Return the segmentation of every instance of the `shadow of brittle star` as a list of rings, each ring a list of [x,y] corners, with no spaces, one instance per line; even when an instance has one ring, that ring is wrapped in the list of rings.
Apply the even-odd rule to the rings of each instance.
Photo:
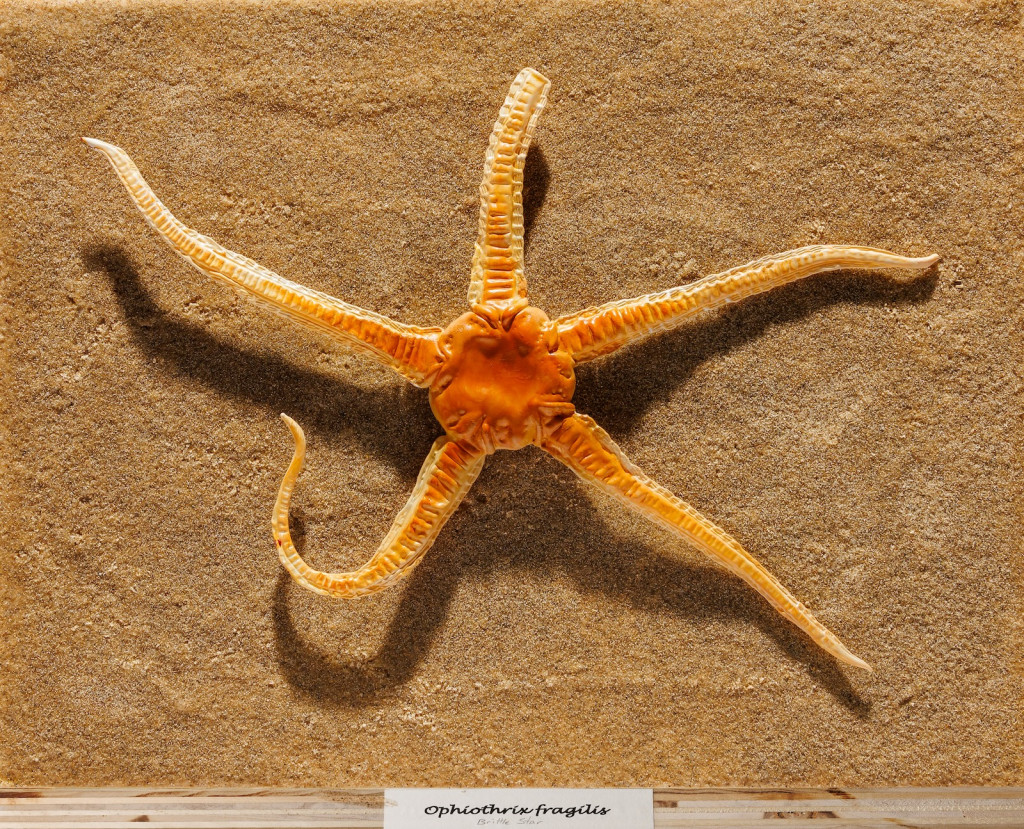
[[[84,142],[105,154],[146,219],[190,264],[306,326],[320,330],[393,369],[415,385],[429,388],[431,408],[445,432],[428,454],[410,498],[375,554],[359,569],[343,574],[313,570],[296,552],[289,530],[289,503],[304,460],[305,437],[297,422],[282,414],[295,440],[295,453],[280,488],[271,523],[281,561],[297,582],[311,590],[331,597],[352,598],[381,590],[407,575],[421,559],[478,476],[489,453],[533,444],[541,447],[589,483],[681,537],[756,589],[773,607],[838,659],[869,671],[868,663],[853,654],[731,536],[637,469],[593,419],[574,411],[575,365],[606,355],[639,339],[674,328],[688,317],[817,273],[851,267],[923,270],[938,262],[938,255],[910,259],[877,249],[849,246],[810,246],[769,257],[659,293],[591,308],[553,320],[528,302],[523,267],[523,169],[534,128],[547,99],[548,79],[532,69],[523,69],[513,83],[491,135],[481,187],[481,213],[469,288],[470,310],[443,329],[405,325],[292,282],[183,225],[159,201],[127,154],[115,146],[87,137]]]

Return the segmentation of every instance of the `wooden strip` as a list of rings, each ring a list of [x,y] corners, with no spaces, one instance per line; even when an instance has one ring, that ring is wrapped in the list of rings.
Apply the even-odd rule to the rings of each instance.
[[[655,792],[656,827],[667,829],[678,827],[729,827],[739,829],[776,825],[765,821],[787,820],[786,826],[871,827],[907,826],[911,827],[1024,826],[1024,788],[973,788],[830,789],[707,789],[660,789]]]
[[[187,829],[220,829],[225,826],[245,829],[380,829],[383,821],[383,790],[286,789],[245,788],[231,789],[126,788],[96,789],[32,789],[0,790],[0,828],[65,829],[72,826],[87,829],[136,829],[140,824]]]
[[[0,829],[65,829],[72,826],[88,829],[134,829],[142,824],[189,829],[218,829],[229,826],[249,829],[378,829],[383,825],[383,790],[231,788],[223,789],[145,788],[23,788],[0,790]],[[1024,788],[949,788],[849,789],[659,789],[654,792],[655,826],[661,829],[680,827],[772,827],[778,819],[787,820],[786,827],[962,827],[1024,827]]]

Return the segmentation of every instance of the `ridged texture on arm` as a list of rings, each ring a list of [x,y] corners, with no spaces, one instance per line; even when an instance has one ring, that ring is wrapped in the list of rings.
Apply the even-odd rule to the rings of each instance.
[[[722,273],[708,276],[693,283],[630,300],[617,301],[556,319],[561,345],[579,363],[607,354],[628,343],[672,328],[693,314],[754,295],[817,273],[845,268],[890,268],[912,270],[926,269],[938,261],[938,256],[907,258],[877,249],[851,246],[810,246],[757,260]]]
[[[281,562],[299,584],[314,592],[337,598],[353,598],[379,591],[409,574],[430,547],[481,471],[485,458],[484,454],[446,436],[437,439],[424,462],[411,497],[399,513],[386,537],[370,560],[357,570],[345,573],[328,573],[315,570],[302,559],[293,544],[289,529],[289,507],[296,480],[302,469],[305,449],[305,439],[301,428],[289,417],[282,415],[295,440],[295,453],[281,485],[273,513],[272,526]]]
[[[524,166],[533,131],[540,113],[546,102],[549,80],[528,67],[520,72],[511,87],[491,136],[486,158],[484,174],[480,189],[481,205],[479,233],[473,260],[469,297],[470,304],[496,305],[524,299],[527,293],[523,267],[523,213],[522,198]]]
[[[580,477],[646,517],[678,535],[738,576],[764,596],[775,609],[806,633],[822,648],[845,663],[869,670],[867,663],[854,655],[762,566],[725,532],[670,492],[654,482],[629,461],[607,433],[590,418],[582,415],[576,415],[567,419],[542,445],[547,451],[567,465]]]
[[[160,202],[127,154],[117,147],[95,139],[85,138],[85,142],[105,155],[149,224],[188,262],[207,275],[231,286],[249,298],[305,325],[326,332],[347,345],[391,367],[417,385],[427,385],[440,361],[436,338],[442,329],[408,326],[285,279],[248,258],[227,249],[183,224]]]

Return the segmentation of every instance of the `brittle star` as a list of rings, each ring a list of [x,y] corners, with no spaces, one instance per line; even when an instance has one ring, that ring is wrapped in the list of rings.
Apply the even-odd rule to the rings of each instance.
[[[490,453],[535,445],[547,451],[584,480],[682,538],[757,590],[774,608],[840,661],[869,670],[869,664],[852,653],[730,535],[639,470],[595,421],[574,409],[575,366],[657,333],[668,331],[696,314],[822,272],[845,268],[927,269],[940,257],[909,258],[867,247],[813,245],[769,257],[662,292],[594,307],[553,320],[529,303],[523,265],[523,185],[525,161],[537,120],[546,103],[549,80],[529,67],[515,78],[491,135],[480,190],[481,208],[469,289],[469,310],[443,329],[402,324],[288,280],[185,226],[161,203],[124,150],[92,138],[83,141],[105,154],[148,223],[193,267],[304,325],[325,333],[396,371],[415,385],[428,388],[431,408],[444,430],[428,454],[411,495],[376,552],[363,566],[351,572],[327,573],[310,567],[297,552],[289,532],[289,504],[305,456],[305,436],[297,422],[282,414],[295,442],[293,458],[281,483],[271,522],[281,562],[297,582],[316,593],[347,599],[376,592],[406,576],[422,558],[471,487]]]

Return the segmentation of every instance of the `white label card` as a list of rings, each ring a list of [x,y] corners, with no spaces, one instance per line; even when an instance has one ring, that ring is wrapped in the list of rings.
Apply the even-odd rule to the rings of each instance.
[[[546,829],[653,829],[653,790],[646,789],[385,789],[384,829],[467,829],[479,827],[538,827]]]

